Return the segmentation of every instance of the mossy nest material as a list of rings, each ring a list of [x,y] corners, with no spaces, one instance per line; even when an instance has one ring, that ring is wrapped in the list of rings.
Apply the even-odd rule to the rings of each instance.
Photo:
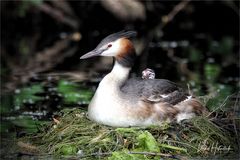
[[[161,126],[153,126],[145,128],[138,127],[126,128],[114,128],[98,124],[87,119],[85,111],[78,109],[65,109],[58,123],[52,123],[49,125],[45,126],[35,135],[30,135],[19,140],[24,142],[28,142],[38,147],[40,153],[44,153],[56,155],[65,155],[83,158],[95,158],[98,156],[110,159],[132,159],[136,158],[145,159],[152,159],[161,157],[176,158],[180,156],[194,157],[196,156],[223,155],[233,153],[237,153],[238,148],[236,143],[237,137],[235,133],[219,125],[224,123],[215,124],[217,122],[206,117],[196,117],[190,120],[185,121],[180,124],[173,123],[169,124],[165,123]]]

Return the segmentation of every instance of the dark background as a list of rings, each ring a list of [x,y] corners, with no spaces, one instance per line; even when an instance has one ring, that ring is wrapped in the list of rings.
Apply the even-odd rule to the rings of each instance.
[[[176,81],[184,80],[200,80],[204,85],[206,77],[204,67],[205,64],[210,63],[216,64],[220,72],[216,77],[216,81],[230,84],[236,87],[238,82],[239,72],[239,2],[235,1],[200,1],[194,2],[182,1],[133,1],[144,10],[142,14],[137,14],[140,9],[138,7],[126,8],[134,5],[127,1],[115,2],[119,9],[118,14],[115,14],[113,6],[106,6],[107,1],[61,1],[59,4],[54,1],[48,1],[36,0],[34,1],[1,1],[1,67],[2,87],[7,89],[27,83],[32,74],[45,72],[60,71],[82,70],[86,69],[86,64],[93,72],[96,68],[89,64],[98,62],[99,58],[88,60],[88,66],[85,62],[78,60],[81,55],[94,48],[100,41],[104,37],[112,33],[123,30],[136,30],[138,33],[138,46],[140,55],[135,66],[134,71],[140,74],[143,69],[150,67],[156,71],[157,78],[165,78]],[[61,53],[54,53],[53,56],[46,54],[44,60],[39,62],[37,55],[49,49],[65,35],[67,36],[77,31],[81,36],[80,41],[72,41],[68,43]],[[178,67],[184,62],[187,70],[182,70]],[[64,53],[75,47],[75,51],[68,55]],[[111,65],[107,63],[99,66],[110,66],[105,68],[111,69]],[[184,6],[179,10],[173,9],[177,6]],[[65,22],[71,19],[75,25]],[[13,82],[17,74],[19,82]],[[50,10],[41,9],[47,6]],[[172,19],[166,21],[171,15]],[[66,12],[68,7],[71,12]],[[192,72],[195,76],[191,76]]]

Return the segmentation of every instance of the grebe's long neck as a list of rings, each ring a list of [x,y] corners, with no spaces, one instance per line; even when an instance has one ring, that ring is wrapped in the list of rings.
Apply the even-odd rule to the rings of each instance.
[[[118,88],[120,86],[128,79],[131,68],[130,67],[126,67],[122,65],[117,61],[115,61],[114,66],[112,70],[107,76],[109,76],[109,78],[111,78],[113,82],[117,83]]]

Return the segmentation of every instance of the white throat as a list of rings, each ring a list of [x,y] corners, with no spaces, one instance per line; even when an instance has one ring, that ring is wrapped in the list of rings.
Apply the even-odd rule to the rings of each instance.
[[[112,70],[108,75],[111,75],[112,78],[120,82],[125,82],[123,81],[127,80],[127,79],[129,75],[129,71],[130,73],[131,68],[125,67],[121,65],[116,61],[115,62],[114,66]]]

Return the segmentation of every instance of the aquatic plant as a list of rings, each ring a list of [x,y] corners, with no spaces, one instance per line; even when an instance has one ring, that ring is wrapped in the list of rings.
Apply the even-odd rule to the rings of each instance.
[[[212,155],[223,155],[236,152],[237,151],[236,134],[222,126],[224,120],[215,118],[205,117],[197,117],[179,124],[173,123],[170,124],[166,123],[160,126],[152,126],[144,128],[140,127],[124,128],[117,128],[101,125],[91,121],[87,118],[86,111],[78,109],[63,109],[61,118],[50,125],[47,125],[37,134],[18,139],[23,142],[30,142],[34,145],[37,146],[41,153],[46,153],[60,157],[91,158],[98,157],[112,159],[156,159],[162,157],[177,158],[201,156],[202,157]]]

